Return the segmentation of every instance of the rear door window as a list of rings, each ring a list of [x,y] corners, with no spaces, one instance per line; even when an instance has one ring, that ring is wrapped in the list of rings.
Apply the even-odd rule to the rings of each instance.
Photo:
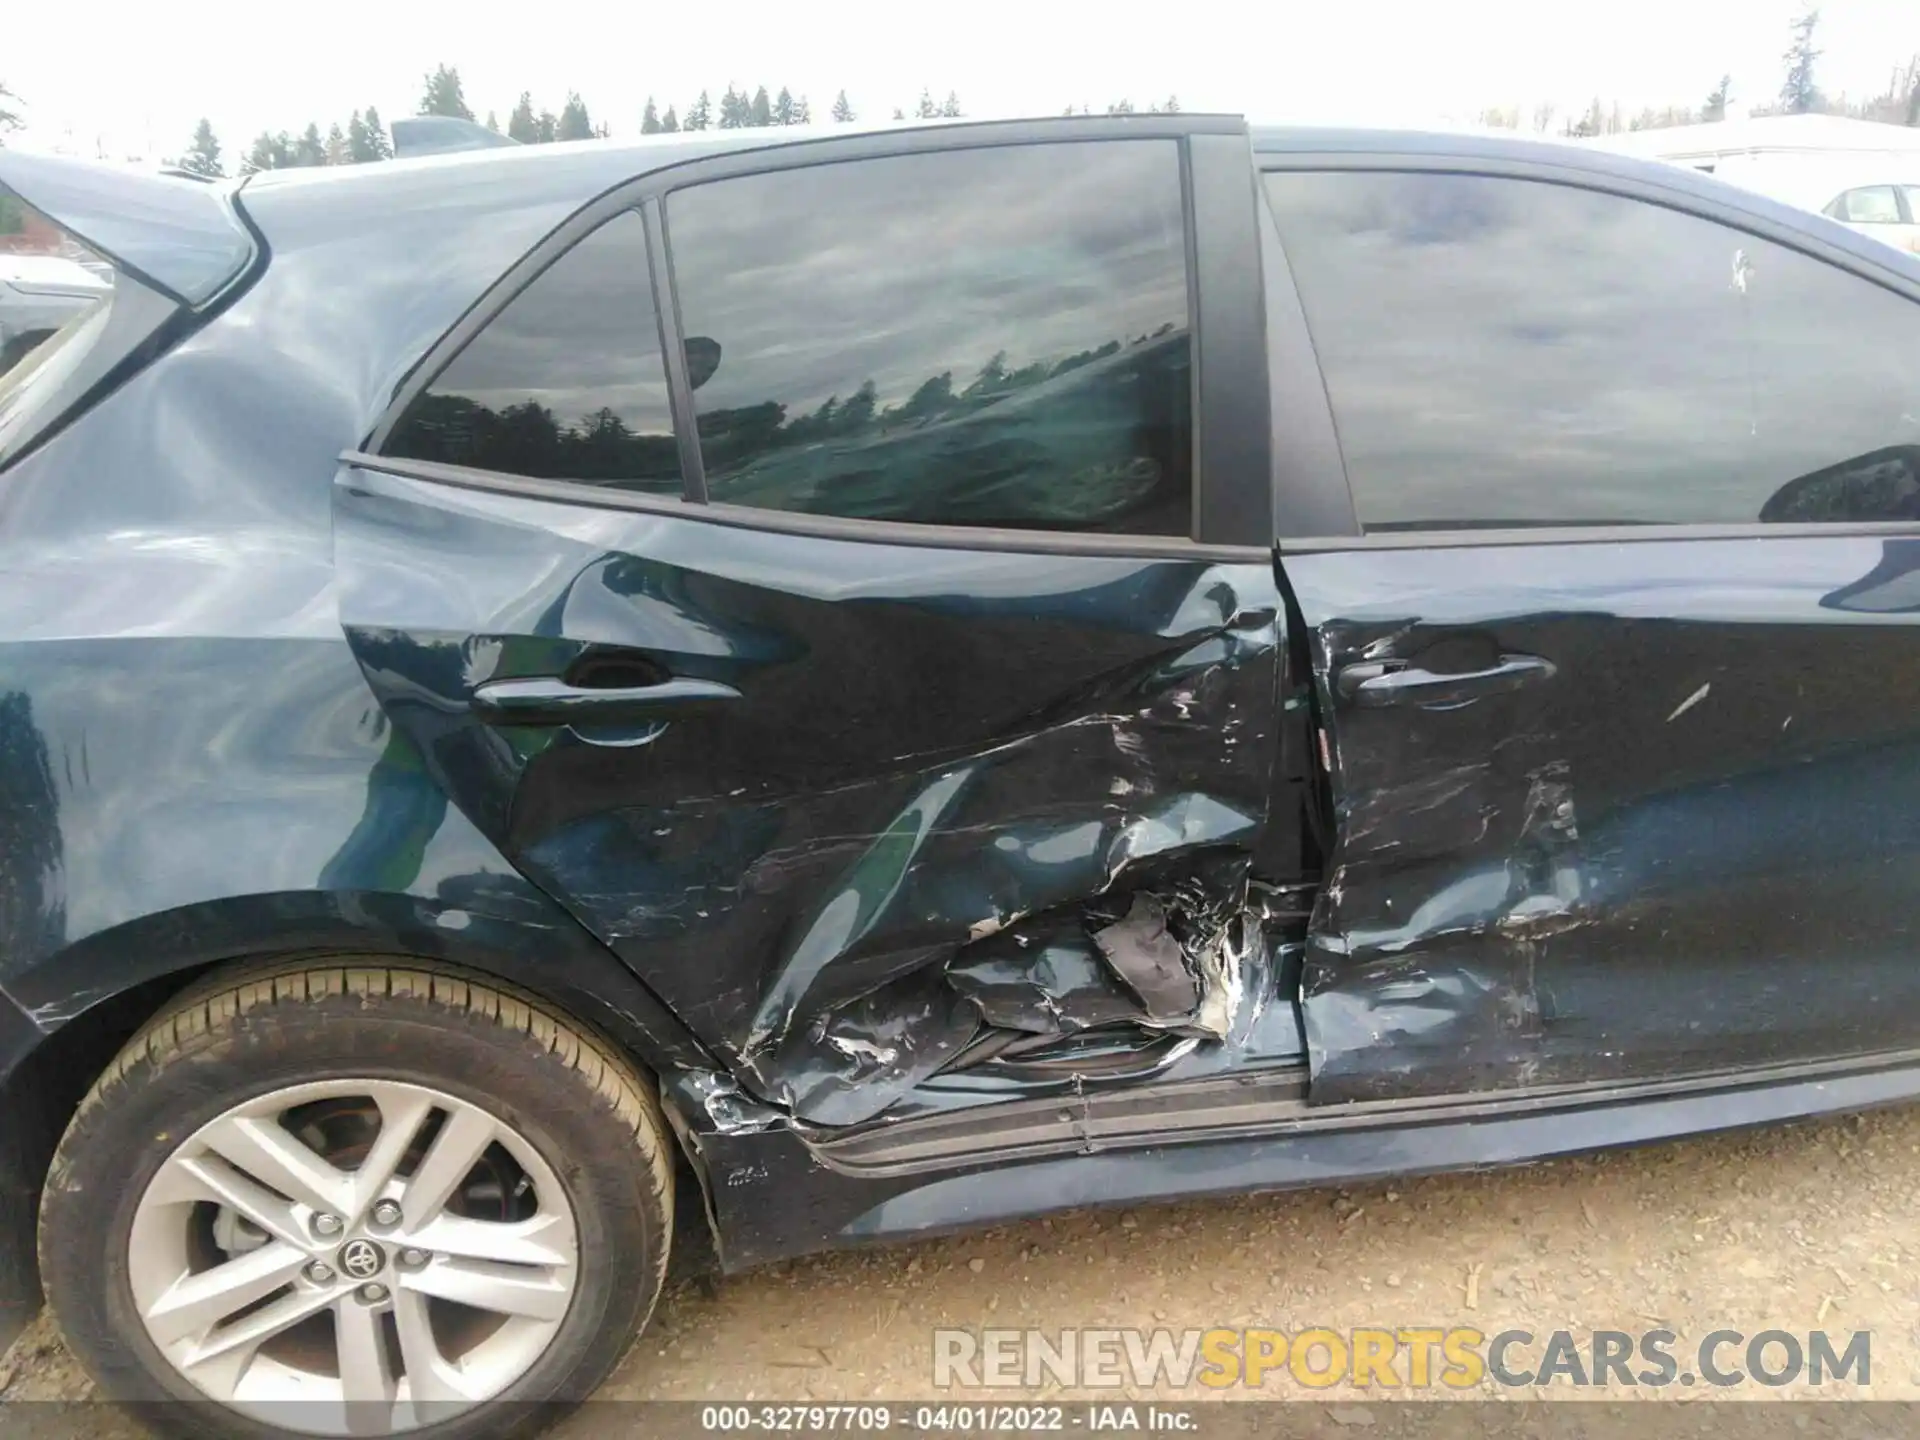
[[[1192,526],[1191,342],[1180,155],[1176,141],[1151,139],[953,150],[789,169],[694,185],[669,197],[667,228],[710,500],[867,520],[1184,536]]]

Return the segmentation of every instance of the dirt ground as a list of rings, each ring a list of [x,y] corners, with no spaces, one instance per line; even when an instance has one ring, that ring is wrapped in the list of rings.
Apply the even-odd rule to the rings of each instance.
[[[907,1247],[824,1256],[673,1291],[603,1393],[618,1399],[775,1400],[927,1399],[932,1392],[933,1330],[995,1326],[1244,1327],[1470,1325],[1486,1332],[1672,1328],[1688,1343],[1713,1330],[1872,1331],[1872,1399],[1920,1399],[1920,1107],[1492,1172],[1129,1211],[1090,1211]],[[88,1387],[42,1317],[0,1361],[4,1399],[79,1398]],[[1303,1391],[1282,1373],[1271,1398],[1308,1398],[1366,1426],[1379,1392]],[[1806,1387],[1744,1388],[1740,1398],[1808,1397]],[[121,1433],[102,1409],[99,1435]]]

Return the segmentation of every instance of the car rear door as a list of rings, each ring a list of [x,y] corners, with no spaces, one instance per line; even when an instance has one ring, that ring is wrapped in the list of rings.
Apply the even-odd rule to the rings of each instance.
[[[1268,813],[1281,607],[1272,568],[1255,195],[1245,133],[1236,122],[1156,117],[866,137],[729,155],[637,182],[585,212],[525,263],[446,341],[335,489],[342,620],[388,718],[415,738],[437,782],[522,868],[628,962],[761,1095],[823,1125],[866,1119],[947,1062],[975,1035],[979,1011],[942,979],[947,960],[1016,920],[1135,882],[1243,871]]]
[[[1310,632],[1337,842],[1313,926],[1302,991],[1315,1102],[1676,1078],[1745,1067],[1841,1060],[1920,1045],[1920,326],[1920,272],[1828,241],[1824,222],[1659,186],[1510,159],[1265,155],[1266,189],[1312,334],[1359,524],[1348,535],[1296,530],[1280,541],[1283,575]]]

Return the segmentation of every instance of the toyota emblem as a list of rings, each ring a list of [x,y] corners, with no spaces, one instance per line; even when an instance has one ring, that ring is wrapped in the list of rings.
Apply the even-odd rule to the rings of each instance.
[[[355,1239],[342,1248],[338,1256],[340,1269],[349,1276],[357,1280],[369,1279],[380,1272],[384,1265],[384,1257],[379,1247],[367,1239]]]

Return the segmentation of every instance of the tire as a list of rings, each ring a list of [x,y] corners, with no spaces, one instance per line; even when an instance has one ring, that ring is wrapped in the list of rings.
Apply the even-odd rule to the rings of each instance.
[[[63,1137],[45,1185],[38,1243],[48,1299],[70,1347],[109,1398],[137,1406],[152,1425],[182,1436],[257,1437],[381,1423],[422,1440],[490,1440],[533,1433],[591,1394],[624,1355],[651,1314],[665,1275],[673,1212],[671,1139],[651,1089],[606,1046],[534,999],[457,972],[350,958],[214,978],[191,989],[136,1036],[95,1084]],[[248,1308],[181,1338],[180,1276],[243,1261],[300,1268],[273,1297],[253,1300],[255,1318],[320,1307],[255,1348],[233,1340]],[[454,1306],[434,1289],[491,1262],[490,1272],[531,1277],[512,1294],[538,1294],[539,1316]],[[334,1140],[366,1137],[353,1158],[330,1158],[333,1169],[273,1170],[272,1144],[257,1163],[231,1137],[303,1138],[303,1159],[349,1155]],[[299,1181],[318,1173],[327,1185],[372,1186],[385,1167],[393,1199],[347,1198],[337,1215],[298,1205]],[[325,1373],[327,1332],[335,1344],[332,1408],[280,1403],[305,1367]],[[492,1262],[509,1231],[541,1247],[536,1269]],[[414,1412],[395,1393],[428,1394],[447,1372],[460,1377],[440,1409]],[[229,1392],[224,1360],[205,1360],[225,1343],[248,1353]],[[354,1414],[349,1372],[387,1408]],[[234,1190],[226,1160],[240,1153],[242,1174],[274,1187]],[[200,1196],[207,1175],[240,1198],[224,1208]],[[487,1238],[461,1254],[427,1248],[454,1234]],[[388,1166],[376,1142],[389,1130],[411,1148]],[[460,1170],[449,1196],[429,1207],[437,1176]],[[446,1337],[471,1335],[475,1348],[456,1359]],[[383,1213],[412,1236],[375,1231]],[[430,1354],[460,1368],[442,1373],[434,1364],[409,1362]],[[510,1228],[474,1230],[475,1211]],[[406,1337],[432,1336],[426,1351],[406,1351]],[[354,1283],[376,1259],[383,1266],[372,1283]],[[488,1146],[465,1171],[461,1159],[475,1143]],[[348,1353],[386,1360],[349,1367]]]

